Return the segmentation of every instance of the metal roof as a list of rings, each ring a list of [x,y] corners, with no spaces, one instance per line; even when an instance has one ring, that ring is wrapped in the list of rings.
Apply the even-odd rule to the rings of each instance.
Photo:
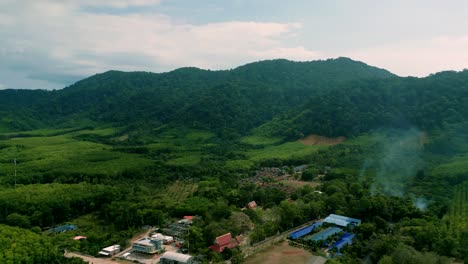
[[[327,239],[329,237],[342,231],[342,229],[335,227],[330,227],[326,229],[321,231],[318,233],[312,236],[310,239],[314,241],[319,241]]]
[[[354,239],[355,235],[356,234],[346,233],[340,238],[340,239],[328,248],[329,250],[333,248],[337,248],[338,250],[338,251],[344,246],[348,244],[351,244],[353,239]]]
[[[323,222],[317,222],[315,223],[300,229],[290,234],[289,233],[289,238],[294,239],[296,239],[306,235],[310,233],[316,228],[321,226],[322,224],[323,226]]]
[[[192,256],[184,254],[168,251],[162,255],[161,259],[166,259],[173,260],[179,262],[186,263],[191,260]]]
[[[345,227],[349,225],[359,225],[361,224],[361,220],[359,219],[343,216],[334,214],[330,214],[329,216],[324,219],[324,222],[329,223],[336,224],[336,225]]]

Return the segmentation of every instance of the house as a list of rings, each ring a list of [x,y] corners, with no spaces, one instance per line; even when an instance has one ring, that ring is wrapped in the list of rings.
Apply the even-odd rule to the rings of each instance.
[[[247,206],[248,209],[254,209],[258,206],[257,205],[255,201],[252,201],[248,203]]]
[[[223,252],[225,248],[233,248],[237,246],[240,242],[232,237],[231,233],[228,233],[221,236],[216,237],[214,244],[211,246],[209,248],[219,253]],[[240,240],[241,237],[238,236]]]
[[[183,219],[186,219],[192,221],[194,218],[194,216],[184,216]]]
[[[120,249],[120,245],[114,245],[102,249],[98,254],[104,256],[112,256],[120,252],[121,248]]]
[[[163,250],[162,245],[162,241],[160,240],[154,240],[146,237],[132,243],[132,250],[140,253],[153,254],[161,252]]]
[[[76,236],[72,239],[78,241],[80,240],[84,240],[88,238],[84,236]]]
[[[170,251],[166,251],[161,257],[159,261],[160,264],[193,264],[194,262],[194,257],[189,255],[178,253]]]

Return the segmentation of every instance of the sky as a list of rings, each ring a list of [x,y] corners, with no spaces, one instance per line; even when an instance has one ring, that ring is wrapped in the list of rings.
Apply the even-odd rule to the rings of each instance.
[[[254,61],[281,58],[299,61],[306,61],[340,57],[349,57],[390,71],[398,75],[423,77],[444,70],[462,70],[468,67],[468,1],[460,0],[394,0],[390,1],[358,0],[193,0],[0,0],[0,89],[60,89],[88,76],[111,70],[165,72],[181,67],[192,66],[211,70],[230,69]]]

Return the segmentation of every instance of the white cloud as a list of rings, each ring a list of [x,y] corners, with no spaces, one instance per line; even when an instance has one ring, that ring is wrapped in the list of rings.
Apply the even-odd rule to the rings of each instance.
[[[15,68],[27,75],[45,79],[49,76],[84,76],[111,69],[130,70],[165,71],[184,66],[194,66],[213,69],[228,68],[256,60],[279,58],[306,60],[317,58],[318,52],[309,50],[304,47],[289,44],[295,33],[303,25],[296,23],[279,23],[236,21],[197,25],[186,23],[178,23],[169,17],[161,14],[126,14],[118,15],[85,12],[69,1],[54,1],[32,2],[20,8],[12,2],[8,7],[0,5],[0,24],[9,23],[16,26],[5,27],[0,30],[0,39],[4,40],[0,70],[5,69],[10,71]],[[123,7],[133,5],[156,4],[160,1],[142,0],[124,0],[112,1],[101,2]],[[89,5],[95,1],[80,1],[80,5]]]
[[[462,70],[468,67],[468,35],[464,36],[442,36],[425,39],[407,41],[367,48],[350,52],[346,55],[373,65],[387,69],[401,76],[416,76],[421,77],[429,75],[429,74],[446,70]]]

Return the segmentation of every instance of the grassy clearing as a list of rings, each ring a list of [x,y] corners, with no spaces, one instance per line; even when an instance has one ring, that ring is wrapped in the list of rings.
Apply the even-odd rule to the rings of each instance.
[[[307,146],[299,142],[288,142],[283,144],[274,146],[268,146],[262,149],[249,150],[245,153],[249,160],[254,161],[262,161],[270,159],[286,159],[306,156],[314,153],[321,149],[326,148],[326,146]]]
[[[463,156],[459,156],[452,159],[448,162],[436,167],[432,170],[432,173],[437,176],[452,175],[456,175],[467,174],[468,172],[468,155],[461,155]]]
[[[241,141],[243,143],[256,146],[272,145],[280,142],[281,140],[280,138],[276,138],[266,137],[255,135],[250,135],[252,136],[247,136],[242,138]]]

